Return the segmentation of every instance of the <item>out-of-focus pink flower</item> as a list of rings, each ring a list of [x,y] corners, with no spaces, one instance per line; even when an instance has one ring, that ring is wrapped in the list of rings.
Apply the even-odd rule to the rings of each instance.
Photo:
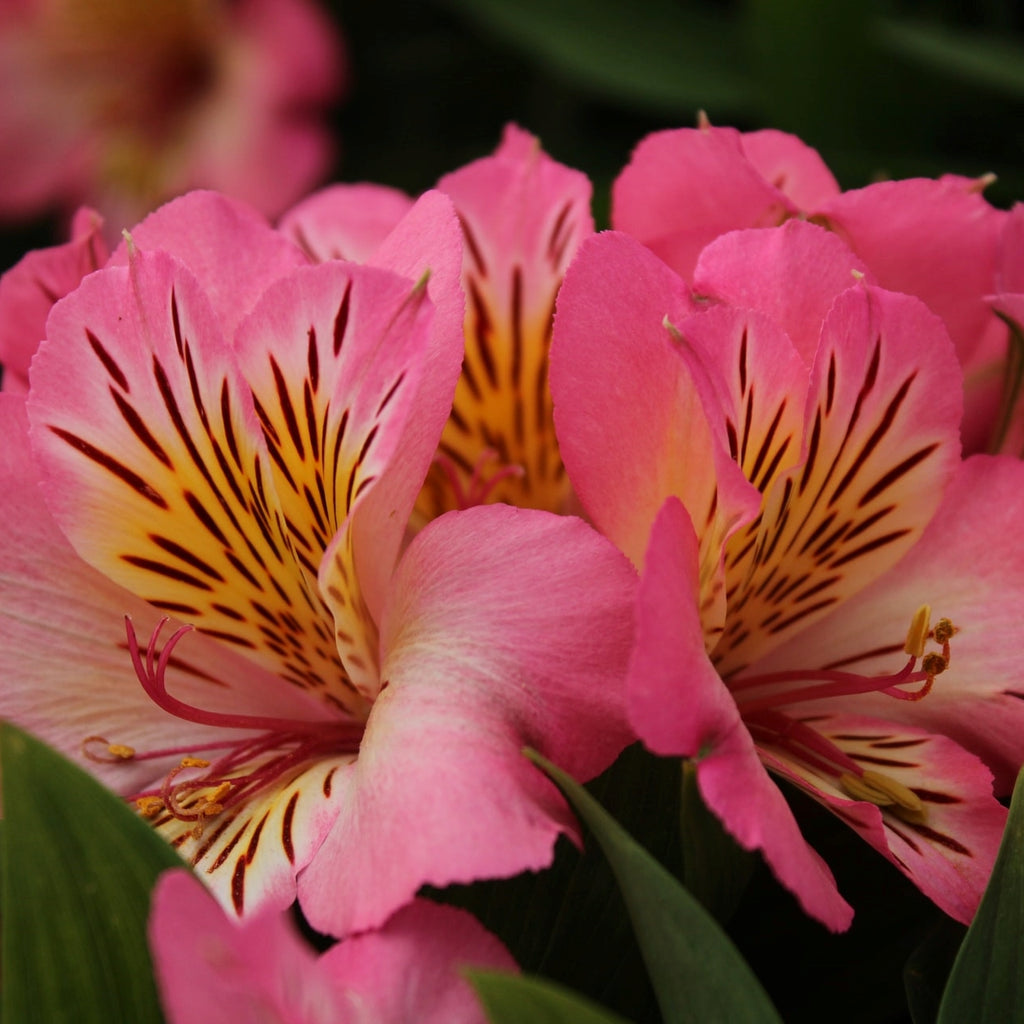
[[[468,299],[465,323],[465,358],[452,410],[417,509],[419,523],[449,510],[493,500],[557,512],[566,511],[571,491],[558,451],[547,380],[548,355],[555,298],[566,269],[582,240],[594,231],[589,205],[592,187],[584,174],[558,163],[544,153],[537,138],[510,124],[496,152],[443,177],[436,188],[453,199],[465,238],[463,283]],[[316,258],[367,259],[412,200],[393,190],[367,185],[331,187],[303,202],[283,219],[280,228]]]
[[[836,232],[863,261],[883,288],[919,296],[944,322],[956,349],[964,377],[965,411],[961,429],[965,452],[984,450],[993,426],[1006,350],[1004,333],[985,300],[995,289],[996,246],[1006,214],[987,203],[981,194],[989,178],[970,179],[949,174],[940,178],[886,181],[842,193],[818,153],[793,136],[772,130],[747,133],[705,124],[698,128],[661,131],[643,139],[613,187],[612,226],[638,238],[690,283],[700,252],[714,238],[730,230],[776,225],[789,218],[811,219]]]
[[[511,874],[549,864],[556,835],[575,830],[570,812],[551,784],[520,755],[532,745],[583,778],[603,770],[629,740],[623,689],[636,573],[614,547],[579,520],[494,504],[438,518],[403,551],[407,523],[448,414],[464,348],[460,230],[449,199],[434,192],[421,197],[365,267],[335,260],[311,267],[303,253],[244,206],[209,193],[192,193],[147,217],[109,262],[54,307],[31,369],[28,402],[16,395],[1,396],[5,586],[0,591],[0,713],[47,739],[130,797],[238,916],[299,899],[314,928],[337,935],[379,925],[422,886]],[[176,630],[161,649],[156,626],[161,613],[196,628]]]
[[[419,899],[396,913],[381,929],[352,936],[318,956],[300,936],[288,916],[271,911],[240,922],[228,917],[198,881],[184,870],[172,870],[161,876],[154,891],[149,927],[149,941],[162,1002],[169,1024],[266,1024],[271,1021],[281,1024],[484,1024],[485,1016],[461,969],[470,967],[516,971],[516,964],[503,945],[466,912]]]
[[[765,769],[790,780],[837,813],[953,917],[970,920],[989,876],[1006,814],[992,794],[992,772],[1005,793],[1024,757],[1024,703],[1018,666],[1024,558],[1014,525],[1024,514],[1024,464],[1011,458],[959,460],[960,377],[954,350],[942,323],[919,299],[877,287],[868,269],[836,236],[808,223],[792,221],[778,228],[728,232],[704,250],[692,275],[698,301],[681,278],[632,237],[611,232],[585,241],[560,293],[552,352],[552,390],[563,457],[578,494],[594,522],[643,568],[636,610],[637,637],[627,686],[633,725],[654,752],[694,757],[703,798],[744,848],[761,850],[772,869],[808,912],[835,929],[847,926],[851,915],[827,867],[803,840],[791,811]]]
[[[112,239],[166,199],[196,187],[218,188],[274,216],[314,185],[328,168],[332,146],[323,118],[325,106],[338,96],[345,74],[342,46],[329,22],[311,0],[155,0],[142,4],[129,0],[3,0],[0,13],[0,218],[21,218],[55,205],[71,210],[85,202],[103,213]]]

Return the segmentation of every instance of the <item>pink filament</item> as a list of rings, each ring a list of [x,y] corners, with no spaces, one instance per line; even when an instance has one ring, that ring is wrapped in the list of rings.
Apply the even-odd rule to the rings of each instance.
[[[485,449],[474,464],[468,486],[463,487],[459,471],[451,459],[442,453],[436,453],[434,461],[440,466],[452,489],[458,508],[462,510],[484,503],[497,485],[507,478],[524,476],[525,472],[522,466],[515,464],[506,465],[488,477],[484,477],[484,465],[499,456],[495,449]]]

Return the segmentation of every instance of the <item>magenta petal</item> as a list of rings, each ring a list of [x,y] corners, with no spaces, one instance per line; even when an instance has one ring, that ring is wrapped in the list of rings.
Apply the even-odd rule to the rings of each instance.
[[[744,153],[763,178],[777,188],[802,211],[812,211],[840,191],[837,182],[818,152],[794,135],[772,129],[742,133],[741,142]]]
[[[645,137],[636,148],[629,163],[614,183],[612,199],[612,226],[630,234],[650,248],[688,281],[701,251],[712,239],[732,229],[775,225],[798,209],[780,190],[765,180],[745,154],[739,131],[727,128],[665,130]]]
[[[996,251],[999,234],[1006,214],[989,205],[980,193],[979,182],[950,175],[937,180],[922,179],[882,182],[835,197],[819,209],[816,215],[832,227],[869,266],[881,286],[919,296],[945,322],[964,370],[972,369],[977,351],[987,352],[986,334],[999,328],[991,319],[983,298],[994,291]],[[952,236],[957,240],[955,247],[947,243]]]
[[[697,543],[689,518],[678,500],[669,500],[655,521],[636,604],[636,639],[627,682],[630,717],[643,741],[657,753],[680,755],[697,760],[698,782],[704,801],[743,848],[760,850],[779,881],[796,895],[805,911],[836,931],[847,928],[853,912],[839,894],[827,866],[804,840],[785,800],[761,764],[732,697],[706,655],[698,612]]]
[[[702,252],[694,273],[694,291],[700,295],[764,313],[782,326],[807,365],[811,366],[818,344],[821,325],[837,295],[853,285],[859,277],[873,282],[865,264],[835,235],[804,221],[792,220],[777,228],[731,232],[715,240]]]
[[[516,971],[518,966],[503,945],[465,911],[419,899],[398,911],[380,930],[362,933],[337,944],[321,958],[320,969],[338,986],[358,995],[358,1001],[373,1011],[372,1024],[485,1024],[486,1016],[471,986],[463,975],[468,968]]]
[[[71,241],[58,246],[30,252],[0,278],[0,360],[3,364],[3,390],[22,393],[28,389],[28,370],[31,359],[45,335],[46,320],[54,303],[77,287],[82,278],[102,265],[107,259],[107,248],[101,234],[102,220],[93,210],[82,207],[75,216]]]
[[[412,206],[414,200],[399,190],[373,184],[340,184],[328,187],[305,199],[285,214],[280,220],[279,230],[303,249],[312,260],[320,262],[330,259],[344,259],[365,263]]]
[[[131,243],[137,251],[164,250],[188,266],[214,306],[224,338],[231,339],[237,326],[269,284],[307,261],[299,248],[272,228],[261,214],[245,204],[215,192],[196,191],[171,201],[152,213],[130,231]],[[111,257],[109,265],[127,265],[129,261],[129,243],[122,242]]]
[[[581,520],[491,504],[440,517],[419,533],[400,563],[382,625],[382,690],[372,710],[356,764],[337,784],[348,789],[336,823],[315,860],[299,878],[299,899],[313,926],[336,935],[377,925],[426,883],[438,885],[513,874],[549,865],[556,835],[576,832],[571,815],[554,787],[520,753],[524,746],[534,747],[581,779],[589,778],[607,766],[632,737],[625,720],[623,682],[631,637],[630,612],[636,576],[626,560]]]

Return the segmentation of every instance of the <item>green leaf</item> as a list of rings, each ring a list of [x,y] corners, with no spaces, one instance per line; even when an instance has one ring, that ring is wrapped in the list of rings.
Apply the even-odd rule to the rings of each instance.
[[[935,1024],[944,989],[954,960],[962,942],[966,928],[958,922],[944,916],[941,920],[918,946],[906,962],[903,973],[904,988],[907,1006],[914,1024]]]
[[[1021,950],[1024,943],[1024,780],[1023,768],[1018,776],[1003,838],[988,886],[954,963],[939,1010],[938,1024],[957,1024],[967,1020],[973,1024],[1024,1024],[1024,972],[1021,965]]]
[[[182,865],[181,858],[118,798],[45,745],[11,725],[0,722],[0,777],[4,818],[2,862],[2,1018],[6,1024],[108,1024],[112,1021],[161,1022],[162,1018],[147,947],[146,928],[151,888],[162,869]]]
[[[1010,96],[1024,97],[1024,47],[994,35],[920,22],[886,20],[878,23],[877,33],[880,44],[891,52],[947,78],[953,78],[993,89]]]
[[[535,1024],[626,1024],[625,1019],[598,1006],[589,1000],[546,979],[495,972],[472,971],[467,975],[486,1011],[490,1024],[522,1024],[525,1020]]]
[[[626,833],[576,781],[532,750],[526,752],[557,784],[603,848],[621,888],[666,1024],[695,1024],[712,1021],[779,1023],[779,1018],[758,981],[718,925],[676,879]]]
[[[617,0],[448,0],[450,6],[456,7],[490,31],[540,59],[558,72],[567,74],[594,91],[658,111],[692,116],[697,108],[706,107],[716,112],[750,109],[753,88],[736,56],[735,32],[729,19],[717,12],[674,3],[669,0],[647,0],[640,17],[636,9]]]

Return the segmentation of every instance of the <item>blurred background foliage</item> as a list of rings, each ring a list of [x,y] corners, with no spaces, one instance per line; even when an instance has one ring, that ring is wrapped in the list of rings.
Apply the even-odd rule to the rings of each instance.
[[[419,192],[450,170],[495,148],[504,122],[514,120],[537,134],[554,157],[586,171],[594,182],[598,224],[606,223],[609,186],[639,139],[650,130],[693,125],[700,109],[715,123],[748,129],[771,126],[796,133],[820,150],[844,187],[856,187],[878,178],[995,173],[998,179],[986,194],[999,206],[1024,196],[1024,7],[1015,0],[720,0],[404,0],[377,0],[373,3],[322,0],[346,36],[350,62],[349,88],[332,116],[341,147],[332,180],[372,180]],[[63,236],[63,224],[52,220],[2,228],[3,267],[13,262],[27,249]]]

